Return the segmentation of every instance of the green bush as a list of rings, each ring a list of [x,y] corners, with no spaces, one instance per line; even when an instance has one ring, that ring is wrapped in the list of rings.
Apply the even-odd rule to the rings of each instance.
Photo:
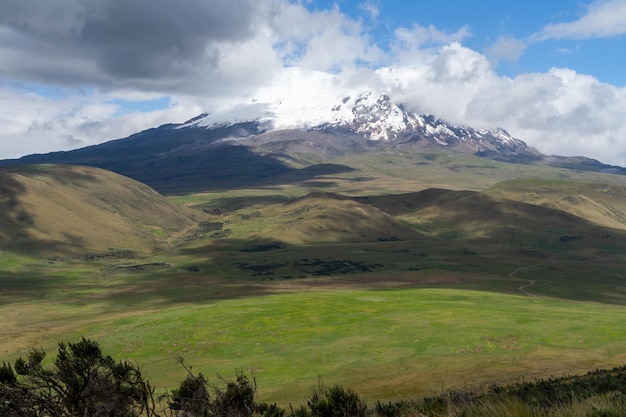
[[[207,381],[202,374],[195,376],[190,373],[185,380],[183,380],[178,388],[172,391],[168,406],[174,413],[177,416],[209,417],[211,415],[209,394],[207,388]]]
[[[201,374],[194,375],[189,368],[185,367],[188,372],[187,378],[181,382],[180,386],[169,394],[164,395],[168,398],[169,412],[176,417],[283,417],[286,412],[275,404],[259,403],[255,402],[256,384],[255,378],[251,379],[240,371],[234,380],[221,379],[223,386],[213,386],[210,390],[207,379]],[[184,366],[182,358],[180,362]]]
[[[26,359],[20,358],[15,361],[14,370],[5,362],[0,370],[0,414],[4,417],[22,416],[35,417],[70,417],[77,416],[130,417],[144,415],[153,416],[152,390],[137,367],[126,362],[116,362],[109,356],[104,356],[96,342],[83,338],[79,342],[66,344],[60,343],[58,355],[51,368],[43,368],[42,363],[46,356],[44,349],[32,349]]]
[[[364,417],[367,409],[365,402],[355,392],[348,388],[345,388],[339,385],[334,385],[328,388],[320,387],[314,391],[311,398],[307,403],[312,417]]]
[[[256,414],[257,409],[254,398],[256,390],[256,382],[253,378],[252,382],[244,373],[238,373],[235,380],[225,381],[227,385],[223,388],[215,387],[215,398],[213,402],[213,407],[216,416],[223,417],[250,417]]]

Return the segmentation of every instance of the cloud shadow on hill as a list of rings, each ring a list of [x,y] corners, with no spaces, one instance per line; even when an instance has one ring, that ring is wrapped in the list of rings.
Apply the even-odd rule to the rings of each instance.
[[[99,149],[92,147],[66,152],[60,152],[41,155],[32,155],[16,160],[1,161],[0,165],[45,164],[74,164],[91,166],[106,169],[131,178],[148,185],[164,195],[180,195],[199,192],[256,187],[267,187],[305,182],[327,175],[333,175],[353,171],[351,167],[338,164],[318,164],[299,169],[291,166],[271,155],[263,155],[255,152],[244,146],[224,143],[194,152],[190,147],[178,154],[175,149],[164,149],[159,154],[151,150],[121,152],[117,147],[103,146]]]
[[[33,220],[30,214],[24,210],[19,203],[19,196],[24,193],[25,187],[10,174],[6,172],[0,172],[0,208],[3,214],[0,218],[0,242],[12,236],[23,236],[25,229],[33,225]]]

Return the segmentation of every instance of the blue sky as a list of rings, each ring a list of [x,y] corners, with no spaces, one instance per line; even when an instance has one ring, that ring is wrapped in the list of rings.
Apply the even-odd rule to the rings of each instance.
[[[427,1],[369,1],[350,0],[305,2],[310,10],[328,9],[338,6],[342,12],[357,19],[363,19],[370,35],[383,47],[394,41],[394,30],[401,27],[409,28],[416,24],[424,27],[433,26],[443,31],[453,33],[466,26],[469,34],[463,40],[463,45],[482,53],[488,54],[491,47],[501,38],[515,39],[526,44],[524,52],[515,60],[500,59],[495,67],[499,74],[511,77],[528,72],[545,72],[554,67],[572,68],[578,72],[592,75],[603,82],[621,86],[626,85],[626,73],[623,69],[626,62],[626,37],[623,33],[605,37],[584,37],[580,39],[551,39],[543,41],[533,40],[533,36],[549,25],[576,21],[588,13],[591,2],[564,0],[536,1],[501,1],[493,0],[473,1],[451,0]]]
[[[315,91],[328,91],[328,82],[341,88],[380,90],[415,112],[428,113],[452,123],[482,128],[500,127],[547,154],[584,155],[612,164],[626,165],[626,4],[626,0],[477,1],[319,0],[184,0],[0,0],[0,158],[71,149],[119,138],[160,124],[182,122],[199,114],[257,99],[273,100],[294,92],[315,98]]]

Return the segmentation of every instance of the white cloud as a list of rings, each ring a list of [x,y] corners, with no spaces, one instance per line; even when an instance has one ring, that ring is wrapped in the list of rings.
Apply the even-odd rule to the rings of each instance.
[[[367,2],[359,4],[359,9],[366,13],[371,21],[376,21],[379,15],[380,15],[380,11],[377,5],[371,2]]]
[[[469,26],[465,25],[455,32],[450,33],[446,31],[442,31],[431,25],[426,27],[415,24],[410,29],[404,28],[399,28],[395,30],[396,40],[393,45],[395,49],[403,52],[408,51],[415,51],[433,45],[438,45],[447,44],[453,42],[460,42],[472,35]]]
[[[454,123],[465,123],[467,104],[477,92],[494,82],[495,75],[489,62],[484,56],[458,43],[454,42],[435,49],[431,48],[419,54],[412,54],[410,62],[397,63],[376,71],[392,93],[392,97],[402,102],[414,111],[433,114]]]
[[[588,6],[586,14],[573,22],[550,24],[534,35],[531,39],[539,41],[543,41],[551,39],[572,39],[577,40],[584,39],[610,37],[620,35],[626,33],[626,0],[597,0]]]
[[[492,125],[497,122],[512,133],[545,153],[564,155],[581,155],[593,157],[609,163],[624,165],[626,160],[617,150],[623,149],[623,141],[626,136],[626,126],[622,123],[626,118],[626,88],[621,88],[602,83],[593,77],[579,74],[571,70],[554,68],[547,73],[525,74],[512,79],[501,78],[485,88],[477,92],[467,106],[467,120],[472,123]]]
[[[373,63],[382,58],[382,51],[370,41],[363,27],[362,22],[351,19],[342,13],[336,5],[333,9],[312,12],[296,4],[284,4],[279,9],[271,22],[274,44],[276,51],[288,66],[301,66],[308,69],[323,70],[337,72],[346,68],[352,68],[358,63]]]
[[[591,76],[577,73],[573,70],[554,68],[548,72],[523,74],[512,79],[496,75],[486,57],[457,43],[451,43],[427,54],[423,53],[409,64],[397,64],[376,71],[396,100],[400,100],[415,111],[429,113],[454,123],[465,124],[479,128],[501,127],[545,153],[561,155],[581,155],[595,158],[607,163],[626,165],[626,153],[622,152],[626,144],[626,87],[618,87],[603,83]]]
[[[525,42],[510,36],[504,36],[500,38],[486,49],[486,54],[494,66],[503,60],[512,63],[516,63],[526,50],[527,46]]]
[[[73,95],[58,99],[51,99],[32,93],[24,94],[11,88],[0,88],[0,125],[4,126],[0,133],[0,141],[1,147],[0,158],[15,158],[32,153],[40,153],[77,148],[99,143],[108,140],[125,137],[136,132],[163,124],[177,121],[181,122],[201,112],[202,108],[196,105],[189,99],[173,103],[169,108],[147,112],[133,112],[117,115],[120,106],[112,103],[114,99],[133,100],[150,98],[146,93],[134,92],[122,92],[118,95],[105,94]]]

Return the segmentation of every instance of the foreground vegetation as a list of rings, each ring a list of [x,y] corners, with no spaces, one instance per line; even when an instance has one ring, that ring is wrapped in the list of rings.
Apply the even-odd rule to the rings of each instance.
[[[157,393],[138,367],[128,362],[117,362],[112,357],[104,355],[97,342],[83,338],[75,343],[60,343],[57,357],[49,368],[44,366],[45,350],[32,348],[26,359],[18,358],[13,367],[5,362],[0,369],[0,414],[4,417],[77,417],[92,416],[121,417],[145,416],[208,417],[354,417],[377,416],[383,417],[412,416],[452,417],[485,416],[501,417],[512,416],[570,416],[593,417],[626,415],[626,367],[605,371],[598,370],[585,375],[523,383],[507,386],[492,385],[487,392],[455,391],[428,398],[385,402],[377,401],[372,408],[352,389],[337,385],[316,387],[306,403],[286,408],[258,401],[256,397],[256,380],[240,371],[233,380],[221,378],[219,384],[210,384],[204,375],[194,373],[179,359],[188,374],[174,390]]]

